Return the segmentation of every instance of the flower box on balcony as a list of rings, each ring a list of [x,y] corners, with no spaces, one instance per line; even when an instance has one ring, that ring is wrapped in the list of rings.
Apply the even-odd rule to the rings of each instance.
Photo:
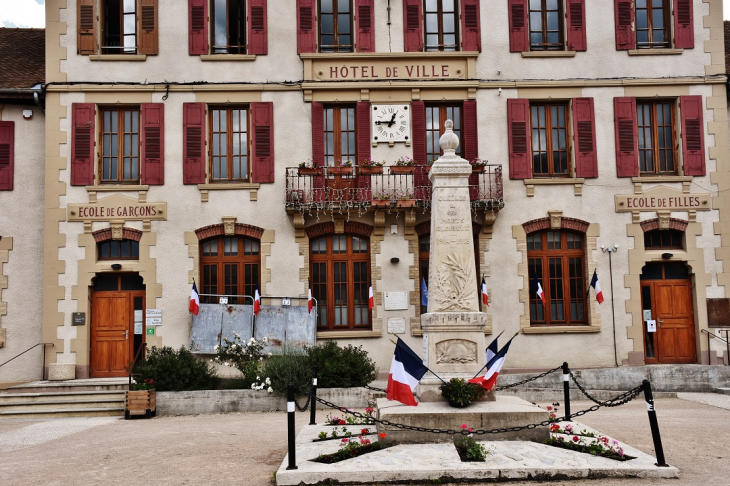
[[[350,166],[346,166],[344,167],[329,167],[328,170],[328,174],[337,176],[340,175],[351,175],[354,169]]]
[[[386,208],[390,207],[391,203],[391,199],[383,199],[379,200],[372,200],[370,205],[374,208]]]
[[[314,167],[310,168],[306,167],[300,167],[298,170],[298,174],[301,175],[321,175],[322,171],[322,167]]]
[[[359,166],[358,171],[360,175],[367,175],[382,174],[383,172],[383,166]]]
[[[484,172],[485,165],[472,165],[472,173],[480,173]]]
[[[411,208],[415,207],[416,203],[416,199],[398,199],[396,203],[398,208]]]
[[[393,165],[389,167],[389,169],[391,174],[413,174],[415,170],[415,166],[401,166]]]

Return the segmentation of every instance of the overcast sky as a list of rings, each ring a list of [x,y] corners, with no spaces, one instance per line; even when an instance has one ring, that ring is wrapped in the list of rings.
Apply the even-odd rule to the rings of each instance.
[[[0,0],[0,26],[5,27],[44,27],[44,8],[45,0]],[[730,20],[730,0],[723,0],[724,10],[724,20]]]

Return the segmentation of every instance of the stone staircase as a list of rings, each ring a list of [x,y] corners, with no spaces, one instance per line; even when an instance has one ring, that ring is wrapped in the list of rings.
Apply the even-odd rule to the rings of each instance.
[[[125,391],[128,387],[126,378],[112,378],[110,379],[96,379],[65,381],[40,381],[15,386],[0,391],[0,420],[15,419],[29,419],[74,417],[124,416]]]

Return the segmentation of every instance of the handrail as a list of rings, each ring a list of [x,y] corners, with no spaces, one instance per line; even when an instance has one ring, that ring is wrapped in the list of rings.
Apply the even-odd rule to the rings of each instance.
[[[705,329],[700,330],[708,335],[708,363],[709,365],[710,351],[710,337],[718,339],[721,341],[726,343],[728,360],[728,366],[730,366],[730,340],[728,334],[730,333],[730,329],[718,329],[718,332],[725,332],[726,336],[723,338]]]
[[[129,376],[128,374],[129,382],[129,387],[131,391],[131,389],[133,372],[140,353],[143,349],[145,349],[147,344],[146,342],[142,342],[136,353],[133,361],[129,369]]]
[[[5,362],[0,364],[0,368],[1,367],[10,362],[29,351],[40,345],[43,345],[42,364],[41,379],[44,379],[45,371],[45,345],[55,346],[55,343],[46,343],[42,342],[34,345]]]

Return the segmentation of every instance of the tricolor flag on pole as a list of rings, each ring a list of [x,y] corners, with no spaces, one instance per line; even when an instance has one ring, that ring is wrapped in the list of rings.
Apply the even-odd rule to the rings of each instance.
[[[386,398],[389,400],[396,400],[406,405],[417,406],[417,403],[413,395],[413,391],[421,378],[428,370],[421,359],[399,338],[398,339],[388,379],[386,391]]]
[[[469,380],[470,383],[480,384],[484,389],[488,391],[494,388],[496,385],[498,375],[502,368],[506,359],[506,354],[513,338],[512,338],[490,361],[487,365],[487,371],[483,377],[475,378]]]
[[[421,288],[421,305],[425,307],[427,307],[428,303],[428,292],[424,277],[422,277]]]
[[[309,279],[308,298],[308,313],[311,313],[314,304],[312,296],[311,283],[311,279]]]
[[[258,287],[256,287],[254,295],[254,299],[253,308],[254,315],[256,315],[259,313],[261,306],[261,298],[260,296]]]
[[[488,295],[487,288],[484,276],[482,279],[481,285],[481,289],[482,303],[487,306],[489,306]]]
[[[546,303],[546,300],[543,291],[542,287],[536,275],[535,277],[534,275],[532,284],[533,290],[533,291],[538,297],[542,301],[543,307]]]
[[[199,303],[200,305],[199,297],[195,281],[193,283],[190,300],[189,305],[189,312],[197,316],[199,312]]]
[[[594,273],[590,283],[590,287],[593,287],[595,292],[597,303],[601,304],[604,300],[601,287],[598,278],[596,269],[594,269]],[[590,288],[589,291],[590,293]]]
[[[374,305],[374,294],[372,284],[372,282],[370,282],[368,294],[368,308],[370,312],[373,309]]]
[[[497,336],[489,345],[486,349],[486,362],[488,365],[497,353],[498,351],[498,340],[499,336]]]

